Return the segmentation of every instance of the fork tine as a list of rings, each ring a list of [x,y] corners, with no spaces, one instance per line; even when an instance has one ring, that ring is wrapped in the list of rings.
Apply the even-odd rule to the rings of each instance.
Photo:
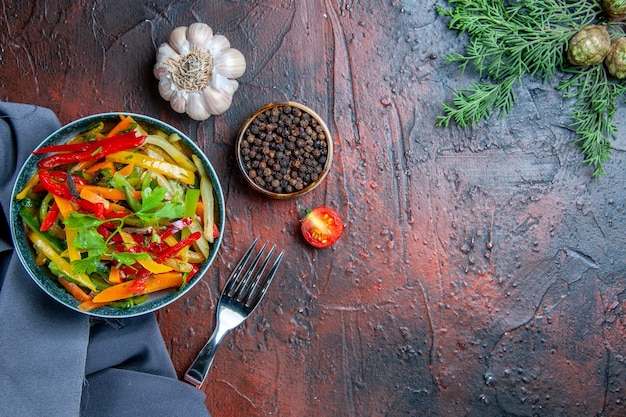
[[[260,260],[262,254],[266,246],[265,244],[257,256],[253,265],[251,265],[246,274],[246,287],[241,289],[239,293],[239,297],[241,300],[249,300],[252,294],[257,287],[263,273],[266,267],[268,262],[274,251],[275,246],[272,247],[260,267],[257,270],[257,266]],[[248,304],[247,301],[244,303]]]
[[[259,290],[256,291],[256,295],[252,298],[248,300],[247,304],[253,309],[258,305],[265,295],[271,283],[282,260],[285,251],[281,251],[277,257]],[[255,287],[258,282],[267,264],[274,249],[273,247],[264,262],[260,272],[259,272],[255,281]]]
[[[231,273],[223,290],[222,289],[222,293],[226,294],[230,293],[230,292],[235,285],[244,267],[251,255],[253,250],[260,238],[261,237],[257,236],[252,243],[240,260]]]
[[[250,287],[249,283],[254,271],[258,264],[262,255],[268,244],[267,240],[261,248],[252,262],[252,263],[246,270],[242,279],[238,280],[238,282],[236,286],[233,290],[231,295],[240,300],[244,300],[251,288],[254,288],[254,282]]]

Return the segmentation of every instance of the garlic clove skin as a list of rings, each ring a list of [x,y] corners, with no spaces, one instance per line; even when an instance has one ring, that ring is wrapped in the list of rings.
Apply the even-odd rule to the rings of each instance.
[[[161,62],[169,58],[179,55],[177,51],[172,48],[169,43],[164,43],[159,46],[159,47],[157,51],[157,62]]]
[[[242,53],[235,49],[231,48],[221,53],[219,61],[215,65],[215,72],[220,74],[228,78],[238,78],[243,75],[246,69],[246,63]]]
[[[206,101],[202,93],[194,92],[195,93],[190,93],[187,99],[187,103],[186,112],[192,119],[200,121],[204,120],[209,118],[212,114],[206,106]]]
[[[230,79],[218,73],[215,73],[210,86],[219,91],[223,91],[232,96],[238,88],[238,81]]]
[[[214,35],[207,49],[215,56],[221,55],[221,53],[230,49],[230,43],[226,37],[222,35]]]
[[[187,39],[187,32],[188,28],[184,26],[174,29],[171,33],[169,39],[169,44],[179,55],[183,55],[189,53],[190,51],[189,43]]]
[[[211,27],[205,24],[201,23],[195,23],[190,25],[187,31],[187,36],[189,40],[190,46],[193,49],[207,49],[208,42],[213,38],[213,31]]]
[[[170,80],[166,78],[162,78],[159,82],[158,87],[160,95],[165,99],[169,101],[173,95],[175,91]]]
[[[223,35],[215,35],[210,27],[203,23],[194,23],[187,27],[183,26],[175,28],[171,33],[168,41],[159,46],[153,71],[154,75],[159,81],[158,87],[160,95],[170,102],[172,109],[179,113],[185,113],[195,120],[206,120],[212,115],[222,114],[231,106],[233,97],[239,86],[236,79],[244,74],[246,69],[245,56],[238,50],[230,47],[230,41]]]
[[[215,115],[223,114],[230,106],[232,102],[232,95],[227,92],[223,90],[219,90],[211,87],[206,87],[202,92],[205,103],[209,112]]]
[[[187,98],[188,94],[186,92],[178,90],[180,91],[174,91],[170,99],[170,103],[173,110],[179,113],[185,113],[187,109]]]

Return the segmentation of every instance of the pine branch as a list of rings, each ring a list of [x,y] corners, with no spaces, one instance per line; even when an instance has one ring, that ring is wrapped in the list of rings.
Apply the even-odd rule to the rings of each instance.
[[[455,93],[453,100],[453,106],[445,103],[443,105],[446,116],[438,116],[438,120],[437,126],[448,127],[451,120],[463,128],[469,124],[473,127],[481,121],[489,118],[495,108],[499,113],[499,118],[509,113],[515,101],[515,96],[513,87],[518,78],[511,76],[498,83],[479,82],[473,83],[471,88],[464,88]]]
[[[569,115],[572,121],[571,126],[579,137],[573,142],[580,147],[584,157],[583,163],[593,166],[593,176],[598,177],[605,175],[603,164],[609,160],[611,155],[611,139],[617,138],[617,126],[613,123],[618,100],[626,94],[626,84],[614,82],[608,78],[603,66],[595,66],[585,69],[573,68],[567,69],[565,73],[572,74],[569,78],[565,79],[557,86],[558,90],[562,91],[565,98],[575,98],[574,109]]]
[[[436,8],[440,14],[449,18],[449,28],[469,37],[464,53],[452,52],[446,56],[446,62],[456,64],[463,74],[469,67],[478,74],[480,81],[471,83],[471,87],[460,89],[453,94],[452,104],[443,103],[444,115],[438,117],[437,126],[447,127],[453,121],[463,128],[487,120],[495,114],[501,117],[509,113],[515,103],[514,87],[526,76],[538,78],[545,82],[553,79],[558,70],[572,75],[566,80],[561,82],[557,88],[564,92],[565,97],[576,98],[574,109],[570,114],[573,129],[579,137],[573,142],[580,147],[584,157],[584,163],[592,166],[596,177],[604,175],[603,163],[609,160],[611,152],[611,139],[615,138],[617,129],[613,121],[617,100],[626,94],[625,84],[608,78],[602,65],[585,68],[572,68],[564,59],[566,46],[570,38],[583,27],[596,23],[603,13],[598,1],[576,0],[448,0],[453,9]],[[609,24],[615,36],[624,36],[622,26]]]

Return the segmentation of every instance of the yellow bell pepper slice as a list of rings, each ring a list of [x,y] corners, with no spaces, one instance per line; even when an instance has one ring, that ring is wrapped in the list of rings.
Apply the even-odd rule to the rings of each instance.
[[[78,249],[74,247],[73,242],[77,233],[76,231],[66,228],[65,232],[66,234],[66,240],[68,245],[67,250],[70,261],[80,260],[82,257]]]
[[[195,173],[180,166],[172,164],[168,162],[149,157],[140,153],[138,153],[127,151],[121,151],[106,156],[107,159],[119,163],[130,164],[154,171],[166,176],[180,181],[186,184],[195,184]]]
[[[16,199],[18,200],[22,200],[27,197],[30,192],[39,182],[39,177],[38,172],[35,172],[35,173],[29,180],[22,190],[16,195]]]
[[[146,269],[154,274],[157,274],[169,272],[173,270],[173,268],[167,265],[158,263],[151,259],[138,259],[137,261]]]
[[[145,143],[151,144],[159,147],[165,151],[177,164],[186,169],[190,171],[195,172],[196,168],[192,161],[182,152],[168,141],[168,140],[160,136],[156,135],[147,135]]]
[[[80,273],[77,274],[73,273],[70,263],[58,254],[48,243],[32,231],[27,234],[28,238],[32,242],[35,249],[43,254],[61,270],[65,274],[73,279],[80,285],[93,291],[97,291],[90,278],[86,274]]]
[[[210,243],[214,242],[213,232],[214,232],[213,228],[215,220],[214,209],[213,187],[206,174],[206,172],[199,157],[194,154],[192,158],[198,170],[198,174],[200,175],[200,189],[203,208],[203,237]]]

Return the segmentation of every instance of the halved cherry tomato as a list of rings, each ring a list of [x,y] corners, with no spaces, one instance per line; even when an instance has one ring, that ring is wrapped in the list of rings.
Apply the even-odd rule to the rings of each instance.
[[[306,241],[313,246],[317,248],[325,248],[334,244],[340,237],[344,229],[344,225],[338,213],[329,207],[322,206],[309,210],[301,208],[304,212],[305,216],[301,223],[301,231]]]

